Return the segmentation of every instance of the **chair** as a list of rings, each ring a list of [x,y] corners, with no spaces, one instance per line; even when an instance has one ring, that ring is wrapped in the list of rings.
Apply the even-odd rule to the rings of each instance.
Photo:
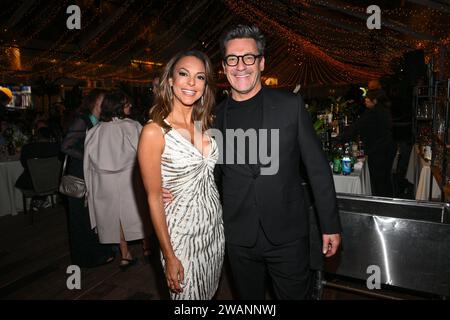
[[[61,161],[56,157],[27,159],[27,163],[33,186],[33,190],[26,190],[22,189],[24,213],[27,214],[27,203],[26,199],[38,196],[50,196],[52,207],[54,206],[54,202],[53,195],[57,195],[61,172]],[[31,210],[31,224],[33,224],[33,210]]]

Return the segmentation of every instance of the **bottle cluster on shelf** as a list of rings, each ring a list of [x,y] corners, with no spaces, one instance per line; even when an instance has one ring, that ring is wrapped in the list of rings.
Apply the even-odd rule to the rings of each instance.
[[[342,144],[333,143],[329,149],[325,151],[327,155],[333,174],[338,174],[347,175],[351,174],[354,170],[354,166],[356,162],[360,161],[364,161],[365,157],[364,149],[363,144],[361,140],[357,141],[352,141]]]
[[[340,112],[338,108],[332,106],[330,109],[326,110],[322,113],[317,115],[318,120],[316,129],[319,134],[328,134],[330,138],[335,138],[344,131],[345,128],[350,125],[353,121],[353,117],[348,116]]]

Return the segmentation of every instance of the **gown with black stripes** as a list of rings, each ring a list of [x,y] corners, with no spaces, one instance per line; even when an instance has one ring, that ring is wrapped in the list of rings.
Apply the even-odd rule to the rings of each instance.
[[[208,155],[203,155],[196,147],[176,130],[171,128],[165,135],[165,146],[161,161],[162,185],[172,193],[173,201],[165,205],[165,211],[169,234],[175,255],[182,263],[184,270],[183,293],[170,293],[173,300],[204,300],[211,299],[217,290],[223,263],[225,242],[222,215],[222,209],[217,188],[214,179],[213,171],[219,155],[218,147],[214,139],[210,139]],[[161,253],[162,264],[165,266],[164,260]]]

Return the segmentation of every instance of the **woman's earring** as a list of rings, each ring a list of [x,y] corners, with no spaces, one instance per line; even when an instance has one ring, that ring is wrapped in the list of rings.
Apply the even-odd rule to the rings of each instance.
[[[203,107],[204,103],[204,97],[202,94],[201,99],[201,104]]]
[[[174,87],[170,86],[169,95],[169,99],[172,100],[173,98],[173,88]]]

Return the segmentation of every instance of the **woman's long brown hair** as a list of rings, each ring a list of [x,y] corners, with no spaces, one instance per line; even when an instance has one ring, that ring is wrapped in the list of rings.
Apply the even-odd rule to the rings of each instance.
[[[163,120],[171,113],[173,106],[173,94],[171,85],[169,83],[169,79],[174,77],[174,70],[175,66],[179,60],[185,57],[195,57],[202,61],[205,67],[205,75],[206,79],[205,90],[203,96],[203,105],[200,99],[194,103],[191,122],[200,121],[202,125],[202,130],[204,131],[211,127],[212,121],[211,111],[215,103],[215,85],[213,75],[212,65],[209,58],[204,53],[194,50],[180,52],[170,59],[165,68],[160,80],[159,88],[156,92],[156,96],[155,103],[150,112],[150,119],[155,122],[167,132],[172,128]]]

